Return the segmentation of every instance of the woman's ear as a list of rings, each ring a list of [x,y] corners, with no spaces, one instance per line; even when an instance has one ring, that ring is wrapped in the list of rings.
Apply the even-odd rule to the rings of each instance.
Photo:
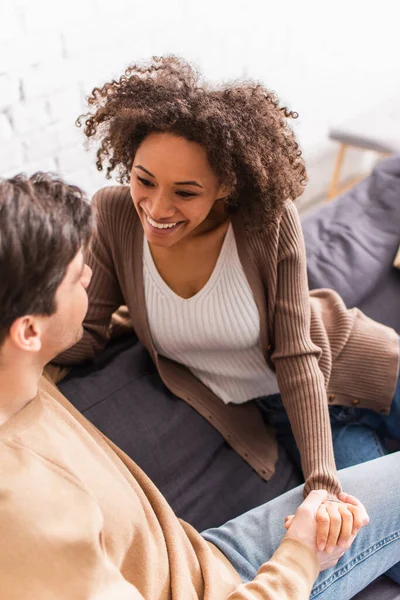
[[[233,190],[233,187],[229,185],[225,184],[221,184],[218,190],[217,199],[217,201],[225,201],[231,194]]]
[[[21,350],[28,352],[39,352],[42,346],[41,339],[42,334],[40,320],[30,315],[26,315],[15,320],[12,324],[9,331],[9,336],[14,345]]]

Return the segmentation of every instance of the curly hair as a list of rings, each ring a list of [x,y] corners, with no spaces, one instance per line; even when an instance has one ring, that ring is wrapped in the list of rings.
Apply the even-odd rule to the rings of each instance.
[[[202,145],[206,150],[210,164],[221,183],[227,184],[232,191],[224,203],[230,212],[240,210],[247,227],[265,229],[280,216],[286,199],[294,199],[302,194],[306,180],[306,170],[299,146],[289,123],[289,118],[297,118],[298,114],[280,105],[277,95],[256,82],[240,81],[212,88],[202,81],[198,72],[188,62],[175,56],[153,57],[151,63],[130,65],[118,81],[114,80],[100,88],[96,87],[88,98],[89,112],[78,117],[77,126],[83,126],[86,137],[100,140],[96,164],[100,172],[106,166],[106,178],[117,168],[119,183],[128,183],[135,153],[146,136],[155,132],[171,132]]]

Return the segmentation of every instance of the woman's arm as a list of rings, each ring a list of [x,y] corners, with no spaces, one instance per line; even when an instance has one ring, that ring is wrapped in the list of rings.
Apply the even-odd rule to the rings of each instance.
[[[85,257],[87,265],[92,269],[92,278],[87,290],[89,303],[88,311],[83,324],[84,333],[82,338],[75,346],[58,356],[54,362],[61,364],[77,364],[92,358],[104,348],[109,338],[112,314],[124,303],[124,301],[117,277],[109,239],[110,229],[106,202],[108,198],[107,187],[97,193],[92,200],[96,216],[96,231]]]
[[[312,489],[326,489],[331,497],[336,497],[341,490],[334,459],[333,446],[324,378],[317,361],[322,351],[312,343],[310,332],[310,305],[304,239],[297,210],[293,202],[288,202],[280,226],[276,302],[274,320],[274,350],[272,356],[282,397],[301,456],[303,472],[306,481],[304,491],[305,497]]]

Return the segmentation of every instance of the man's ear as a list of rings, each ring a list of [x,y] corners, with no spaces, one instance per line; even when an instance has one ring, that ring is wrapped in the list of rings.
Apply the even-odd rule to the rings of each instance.
[[[42,342],[41,340],[42,334],[41,320],[31,315],[26,315],[15,320],[12,324],[9,331],[9,336],[12,341],[18,348],[27,352],[38,352],[41,350]]]

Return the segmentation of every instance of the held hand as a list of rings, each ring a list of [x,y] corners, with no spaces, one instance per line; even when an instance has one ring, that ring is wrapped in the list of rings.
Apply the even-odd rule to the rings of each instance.
[[[355,498],[342,493],[339,497],[340,502],[330,501],[326,501],[322,504],[317,513],[318,532],[317,537],[317,545],[319,551],[326,551],[329,555],[337,545],[346,550],[350,545],[355,536],[361,528],[369,522],[369,518],[363,505]]]
[[[318,508],[316,514],[317,528],[316,545],[320,555],[321,568],[327,568],[334,565],[337,561],[351,545],[359,530],[369,522],[369,518],[363,505],[354,497],[344,493],[339,494],[340,502],[335,502],[324,500]],[[295,515],[291,515],[285,518],[285,526],[287,530],[291,527]],[[332,562],[328,559],[328,562],[326,555],[330,555]]]

